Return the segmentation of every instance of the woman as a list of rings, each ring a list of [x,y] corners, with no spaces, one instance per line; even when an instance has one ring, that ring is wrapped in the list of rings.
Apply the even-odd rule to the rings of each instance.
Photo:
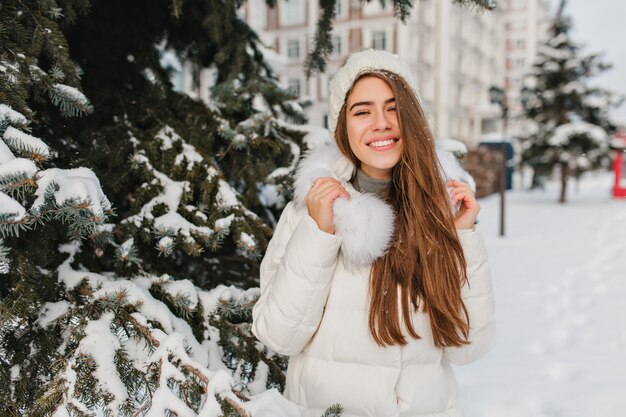
[[[261,295],[253,311],[253,332],[267,347],[290,357],[285,396],[300,406],[304,416],[320,416],[329,405],[340,402],[347,416],[400,416],[457,417],[462,415],[457,401],[456,384],[450,363],[465,364],[481,358],[494,344],[494,306],[485,246],[475,221],[480,208],[468,185],[461,180],[465,174],[445,153],[437,151],[408,69],[391,54],[370,50],[352,54],[330,83],[329,127],[337,144],[320,148],[303,159],[295,180],[295,198],[283,212],[261,266]]]

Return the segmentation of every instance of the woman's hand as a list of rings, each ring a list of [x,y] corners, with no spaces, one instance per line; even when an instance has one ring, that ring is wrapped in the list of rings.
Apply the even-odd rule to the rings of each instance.
[[[480,206],[470,188],[469,185],[463,182],[452,180],[446,181],[451,197],[452,205],[459,208],[455,216],[455,227],[458,229],[472,229],[476,219],[480,210]]]
[[[348,193],[338,180],[328,177],[323,177],[315,180],[305,198],[305,202],[310,216],[315,220],[320,230],[333,235],[335,231],[333,220],[333,204],[336,198],[342,197],[349,199],[350,197]]]

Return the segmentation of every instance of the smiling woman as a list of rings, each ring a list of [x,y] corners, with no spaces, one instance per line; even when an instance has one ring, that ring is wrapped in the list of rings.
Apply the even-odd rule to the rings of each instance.
[[[456,384],[450,363],[464,364],[478,359],[492,347],[494,335],[494,307],[488,263],[481,234],[474,224],[480,208],[468,185],[454,180],[445,172],[427,122],[407,68],[396,57],[385,52],[368,50],[352,55],[330,83],[329,125],[337,145],[312,152],[301,164],[295,187],[296,200],[285,208],[261,266],[261,295],[253,311],[253,332],[264,343],[277,352],[290,356],[285,395],[300,407],[304,416],[319,416],[330,404],[339,403],[345,408],[345,416],[461,417],[456,397]],[[356,251],[355,247],[375,250]]]

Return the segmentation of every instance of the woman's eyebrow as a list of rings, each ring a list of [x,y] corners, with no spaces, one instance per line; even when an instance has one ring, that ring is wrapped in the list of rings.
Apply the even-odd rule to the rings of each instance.
[[[354,103],[351,107],[350,105],[349,111],[351,111],[354,107],[358,106],[367,105],[372,105],[375,103],[372,101],[362,101]],[[388,99],[383,103],[387,104],[395,102],[395,98],[393,97]]]

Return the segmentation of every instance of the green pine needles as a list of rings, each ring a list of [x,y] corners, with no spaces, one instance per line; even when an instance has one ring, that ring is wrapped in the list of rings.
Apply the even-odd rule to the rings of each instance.
[[[0,238],[0,274],[5,274],[9,272],[10,270],[10,259],[9,255],[10,253],[10,249],[4,245],[4,240]],[[2,221],[0,218],[0,222]]]
[[[342,416],[344,411],[341,405],[337,404],[330,406],[322,415],[322,417],[338,417]]]
[[[62,116],[67,117],[76,117],[89,114],[93,111],[93,107],[88,100],[80,91],[73,87],[61,84],[54,84],[49,91],[50,98],[53,104],[58,107]],[[53,78],[58,78],[59,74],[55,77],[53,72]]]

